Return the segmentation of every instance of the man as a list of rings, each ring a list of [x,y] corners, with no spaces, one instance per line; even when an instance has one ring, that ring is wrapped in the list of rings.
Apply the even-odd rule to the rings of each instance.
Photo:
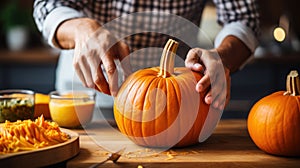
[[[200,23],[201,15],[205,4],[205,0],[161,1],[118,0],[112,1],[107,1],[93,0],[89,1],[61,0],[36,0],[34,3],[34,17],[38,27],[41,32],[50,45],[62,49],[73,49],[72,57],[60,57],[59,68],[69,67],[73,63],[77,76],[85,87],[95,88],[103,93],[115,96],[118,90],[118,79],[115,74],[117,69],[115,58],[121,62],[120,66],[127,75],[131,69],[127,57],[130,53],[138,51],[143,48],[152,47],[162,47],[169,36],[160,33],[146,32],[137,33],[120,39],[118,33],[123,34],[132,29],[147,29],[161,26],[163,30],[171,28],[170,32],[177,31],[178,27],[172,29],[172,23],[168,17],[164,20],[166,14],[175,15],[184,18],[197,25]],[[258,32],[258,13],[256,8],[255,0],[214,0],[218,14],[218,22],[224,26],[216,38],[214,49],[203,49],[196,46],[187,46],[191,48],[181,57],[185,57],[185,66],[191,69],[205,74],[203,78],[197,83],[196,88],[190,88],[200,92],[209,88],[213,82],[215,86],[206,94],[205,102],[218,109],[222,109],[229,99],[230,87],[230,74],[238,70],[250,57],[254,51],[257,45],[257,41],[256,36]],[[152,65],[157,63],[157,54],[151,54],[151,50],[149,54],[131,54],[130,62],[137,66],[144,63],[143,67]],[[105,25],[121,17],[125,17],[115,26],[111,27]],[[142,13],[136,17],[126,16],[126,14]],[[143,18],[144,14],[150,11],[151,15]],[[219,80],[219,76],[225,76],[224,80]],[[222,71],[215,70],[222,67]],[[193,37],[198,37],[195,33]],[[63,64],[62,59],[66,59]],[[211,94],[213,89],[215,94]],[[58,77],[65,75],[58,75]]]

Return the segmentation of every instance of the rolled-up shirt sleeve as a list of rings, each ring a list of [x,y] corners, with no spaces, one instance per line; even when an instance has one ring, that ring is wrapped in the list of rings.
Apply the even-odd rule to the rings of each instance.
[[[47,41],[50,46],[57,48],[59,48],[59,46],[56,41],[55,38],[55,33],[58,27],[63,21],[74,18],[83,17],[86,15],[78,9],[82,8],[82,4],[75,1],[50,0],[35,0],[34,5],[33,16],[38,29],[42,34],[44,39]]]
[[[226,36],[232,35],[238,38],[250,49],[253,54],[258,44],[257,37],[259,33],[259,14],[257,9],[257,5],[255,0],[214,0],[217,9],[218,23],[224,26],[223,27],[216,37],[214,43],[215,47],[218,47]]]

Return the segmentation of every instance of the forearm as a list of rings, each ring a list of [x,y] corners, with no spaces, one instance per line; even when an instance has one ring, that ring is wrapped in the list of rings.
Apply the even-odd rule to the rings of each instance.
[[[220,56],[224,66],[228,68],[230,71],[230,73],[236,72],[247,60],[251,55],[252,53],[250,50],[241,40],[234,36],[230,35],[224,38],[224,39],[217,49],[217,51],[219,55]]]
[[[33,16],[38,29],[42,34],[44,39],[47,41],[50,46],[58,48],[60,47],[56,42],[55,38],[55,34],[57,30],[57,29],[64,21],[76,18],[80,18],[85,17],[85,14],[81,11],[85,5],[83,1],[77,1],[79,2],[68,0],[50,0],[46,1],[40,0],[35,0],[34,3]]]
[[[237,71],[241,66],[245,64],[250,57],[254,52],[258,44],[258,40],[257,37],[259,33],[259,13],[257,9],[257,4],[255,0],[250,0],[246,1],[242,0],[229,1],[217,0],[212,0],[216,5],[218,18],[218,22],[224,27],[219,33],[215,39],[215,46],[222,60],[224,65],[229,68],[231,73]]]
[[[86,40],[101,26],[95,20],[87,18],[74,18],[76,19],[72,19],[64,21],[57,29],[57,30],[55,34],[55,39],[57,43],[61,48],[66,49],[74,49],[76,40],[78,40],[79,36],[84,35],[86,39]]]

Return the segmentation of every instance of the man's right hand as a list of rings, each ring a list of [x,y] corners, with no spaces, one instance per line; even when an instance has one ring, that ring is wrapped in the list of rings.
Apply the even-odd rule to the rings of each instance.
[[[77,74],[84,86],[98,90],[103,93],[113,95],[111,96],[116,96],[118,89],[118,74],[116,65],[114,60],[117,59],[120,61],[122,69],[124,73],[124,77],[128,76],[131,72],[131,68],[129,58],[125,57],[129,55],[129,49],[128,45],[121,41],[117,41],[117,39],[107,30],[103,28],[94,20],[87,18],[77,18],[75,19],[67,20],[60,25],[56,33],[56,38],[58,43],[62,48],[69,49],[74,49],[74,57],[73,64]],[[101,67],[102,63],[107,76],[107,80],[105,77]]]

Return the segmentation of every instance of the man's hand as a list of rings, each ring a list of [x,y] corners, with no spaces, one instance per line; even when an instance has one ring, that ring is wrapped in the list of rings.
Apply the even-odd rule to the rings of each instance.
[[[198,82],[195,89],[199,92],[209,89],[209,91],[205,97],[205,102],[208,104],[212,104],[214,108],[217,108],[221,110],[227,105],[230,99],[231,80],[230,75],[235,72],[238,71],[242,64],[244,64],[251,55],[252,54],[250,50],[241,40],[234,36],[230,35],[223,39],[222,43],[214,50],[207,50],[199,48],[195,48],[190,50],[187,56],[185,63],[186,67],[196,71],[202,72],[204,75],[202,79]]]
[[[199,72],[205,75],[201,79],[197,84],[195,89],[199,92],[202,92],[206,90],[210,90],[206,94],[205,99],[206,104],[212,104],[212,107],[217,108],[215,109],[223,110],[225,106],[229,101],[230,97],[230,73],[229,69],[224,66],[221,59],[216,51],[217,50],[206,50],[199,48],[192,48],[188,53],[185,62],[186,67],[198,72]]]
[[[74,19],[63,22],[61,26],[58,29],[56,35],[57,40],[62,48],[74,48],[74,57],[73,64],[75,68],[77,74],[79,78],[82,82],[84,86],[97,89],[101,92],[115,96],[118,90],[118,75],[117,68],[115,62],[116,59],[120,61],[122,70],[123,70],[125,76],[129,75],[131,70],[130,63],[128,58],[125,57],[129,55],[129,48],[124,42],[118,41],[116,39],[109,31],[103,28],[95,21],[91,19],[85,18],[80,18],[78,19]],[[107,80],[102,70],[101,65],[103,65],[107,78]]]

